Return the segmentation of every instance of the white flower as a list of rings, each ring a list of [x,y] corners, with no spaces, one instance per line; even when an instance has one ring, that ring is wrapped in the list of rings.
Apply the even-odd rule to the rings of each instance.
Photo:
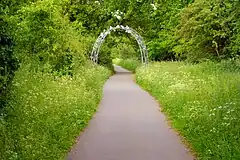
[[[121,16],[117,15],[116,18],[119,20],[121,20]]]
[[[215,116],[215,113],[213,113],[209,114],[210,118],[212,116]]]
[[[100,5],[100,2],[99,1],[95,1],[96,4]]]
[[[155,4],[151,4],[151,5],[155,11],[156,9],[157,11],[157,6],[156,8]]]
[[[123,15],[123,12],[121,12],[119,10],[115,11],[114,13],[112,13],[114,17],[115,17],[119,20],[121,20],[123,18],[119,15]]]

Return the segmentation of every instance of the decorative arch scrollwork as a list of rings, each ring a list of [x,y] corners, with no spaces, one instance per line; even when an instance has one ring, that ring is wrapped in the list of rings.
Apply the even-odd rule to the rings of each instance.
[[[93,47],[90,58],[94,63],[98,63],[98,58],[101,46],[105,39],[112,31],[116,31],[117,29],[121,29],[130,34],[135,38],[139,46],[141,55],[141,60],[143,64],[147,64],[148,62],[148,51],[143,39],[138,32],[131,28],[127,26],[125,26],[119,25],[115,27],[109,26],[111,27],[107,30],[104,30],[99,36],[96,41]]]

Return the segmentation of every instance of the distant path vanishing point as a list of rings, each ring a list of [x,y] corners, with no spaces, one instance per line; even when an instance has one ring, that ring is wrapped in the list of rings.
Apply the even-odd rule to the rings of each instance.
[[[111,77],[105,84],[104,89],[104,94],[98,110],[96,114],[90,122],[89,125],[79,138],[79,140],[67,157],[68,160],[193,160],[194,158],[188,150],[182,143],[180,138],[168,125],[164,115],[159,110],[159,104],[145,91],[140,88],[133,80],[131,72],[128,71],[118,66],[115,66],[116,74]]]

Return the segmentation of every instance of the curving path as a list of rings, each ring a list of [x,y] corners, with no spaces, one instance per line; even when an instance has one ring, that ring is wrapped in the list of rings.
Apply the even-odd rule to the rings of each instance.
[[[90,123],[88,128],[81,135],[77,143],[69,154],[68,160],[194,160],[193,156],[187,151],[186,147],[182,144],[180,139],[168,126],[164,116],[159,110],[159,105],[148,93],[141,89],[138,85],[134,83],[131,72],[128,71],[118,66],[115,66],[116,74],[107,81],[104,87],[104,95],[98,111]]]

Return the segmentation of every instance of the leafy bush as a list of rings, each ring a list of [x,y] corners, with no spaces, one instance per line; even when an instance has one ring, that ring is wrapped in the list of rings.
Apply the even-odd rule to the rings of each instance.
[[[149,35],[146,35],[148,42],[149,54],[149,58],[152,60],[157,61],[170,60],[174,60],[175,58],[175,53],[173,50],[173,48],[177,43],[175,35],[176,26],[179,24],[179,13],[182,8],[186,5],[185,2],[190,3],[191,2],[183,1],[175,1],[174,3],[170,1],[164,1],[156,3],[156,8],[157,8],[151,15],[151,23],[149,31]]]
[[[99,54],[98,63],[99,64],[108,68],[111,70],[113,70],[112,60],[111,56],[111,52],[109,51],[111,51],[109,47],[105,45],[101,47],[101,50]]]
[[[22,60],[28,59],[28,57],[36,57],[41,62],[42,66],[49,66],[49,71],[52,72],[53,71],[64,72],[69,69],[71,71],[72,58],[73,56],[78,58],[82,63],[86,61],[85,52],[84,52],[87,45],[86,43],[80,43],[82,42],[81,38],[84,38],[80,35],[81,33],[81,27],[75,23],[70,23],[67,16],[63,15],[63,7],[61,2],[54,1],[44,0],[34,2],[29,5],[22,7],[18,10],[17,14],[15,14],[9,18],[9,22],[14,26],[12,30],[14,39],[17,45],[15,48],[15,52],[18,58]]]
[[[18,67],[18,63],[16,59],[13,54],[13,43],[9,36],[7,34],[7,29],[8,25],[1,16],[1,13],[0,15],[0,109],[1,109],[5,102],[5,98],[7,90],[9,87],[14,76],[14,72]],[[0,9],[1,11],[1,7]]]
[[[216,64],[212,62],[208,62],[196,65],[186,64],[177,62],[171,63],[156,63],[149,65],[147,71],[145,67],[138,68],[136,74],[137,82],[142,86],[149,91],[160,101],[162,110],[166,113],[171,121],[173,127],[180,131],[180,132],[192,146],[197,153],[198,159],[203,160],[211,159],[212,160],[235,160],[240,159],[240,153],[239,149],[240,145],[240,135],[239,131],[240,117],[240,111],[239,107],[240,103],[240,92],[239,88],[240,82],[240,65],[239,61],[226,61]]]
[[[117,46],[112,48],[111,50],[112,52],[112,56],[115,58],[128,59],[140,57],[140,53],[136,52],[134,47],[131,45],[123,43],[119,43],[118,45],[117,43]]]
[[[239,23],[240,5],[239,1],[235,0],[234,1],[230,0],[223,1],[219,0],[207,1],[209,0],[196,0],[194,3],[185,8],[181,14],[181,22],[178,29],[176,31],[180,39],[181,37],[180,44],[174,50],[178,55],[186,58],[192,61],[198,61],[202,59],[225,59],[231,57],[235,57],[240,54],[239,45]]]
[[[2,36],[4,35],[0,35],[0,73],[0,108],[4,105],[5,101],[6,92],[9,87],[14,76],[14,72],[17,68],[18,67],[18,63],[12,53],[11,40],[7,37]]]
[[[84,129],[94,113],[101,98],[103,84],[110,74],[110,72],[102,67],[93,67],[89,65],[80,67],[74,71],[73,77],[68,76],[56,77],[55,78],[50,74],[43,73],[39,72],[37,73],[30,69],[30,65],[24,65],[16,73],[12,89],[8,98],[7,104],[4,110],[4,114],[0,116],[0,159],[22,159],[26,160],[39,159],[48,159],[55,160],[64,159],[64,158],[82,129]]]
[[[152,60],[156,61],[171,60],[175,60],[175,54],[172,49],[175,44],[175,40],[173,36],[168,34],[171,32],[165,32],[163,31],[159,33],[159,37],[153,40],[148,43],[149,53],[149,59]],[[160,35],[161,34],[163,35]]]

